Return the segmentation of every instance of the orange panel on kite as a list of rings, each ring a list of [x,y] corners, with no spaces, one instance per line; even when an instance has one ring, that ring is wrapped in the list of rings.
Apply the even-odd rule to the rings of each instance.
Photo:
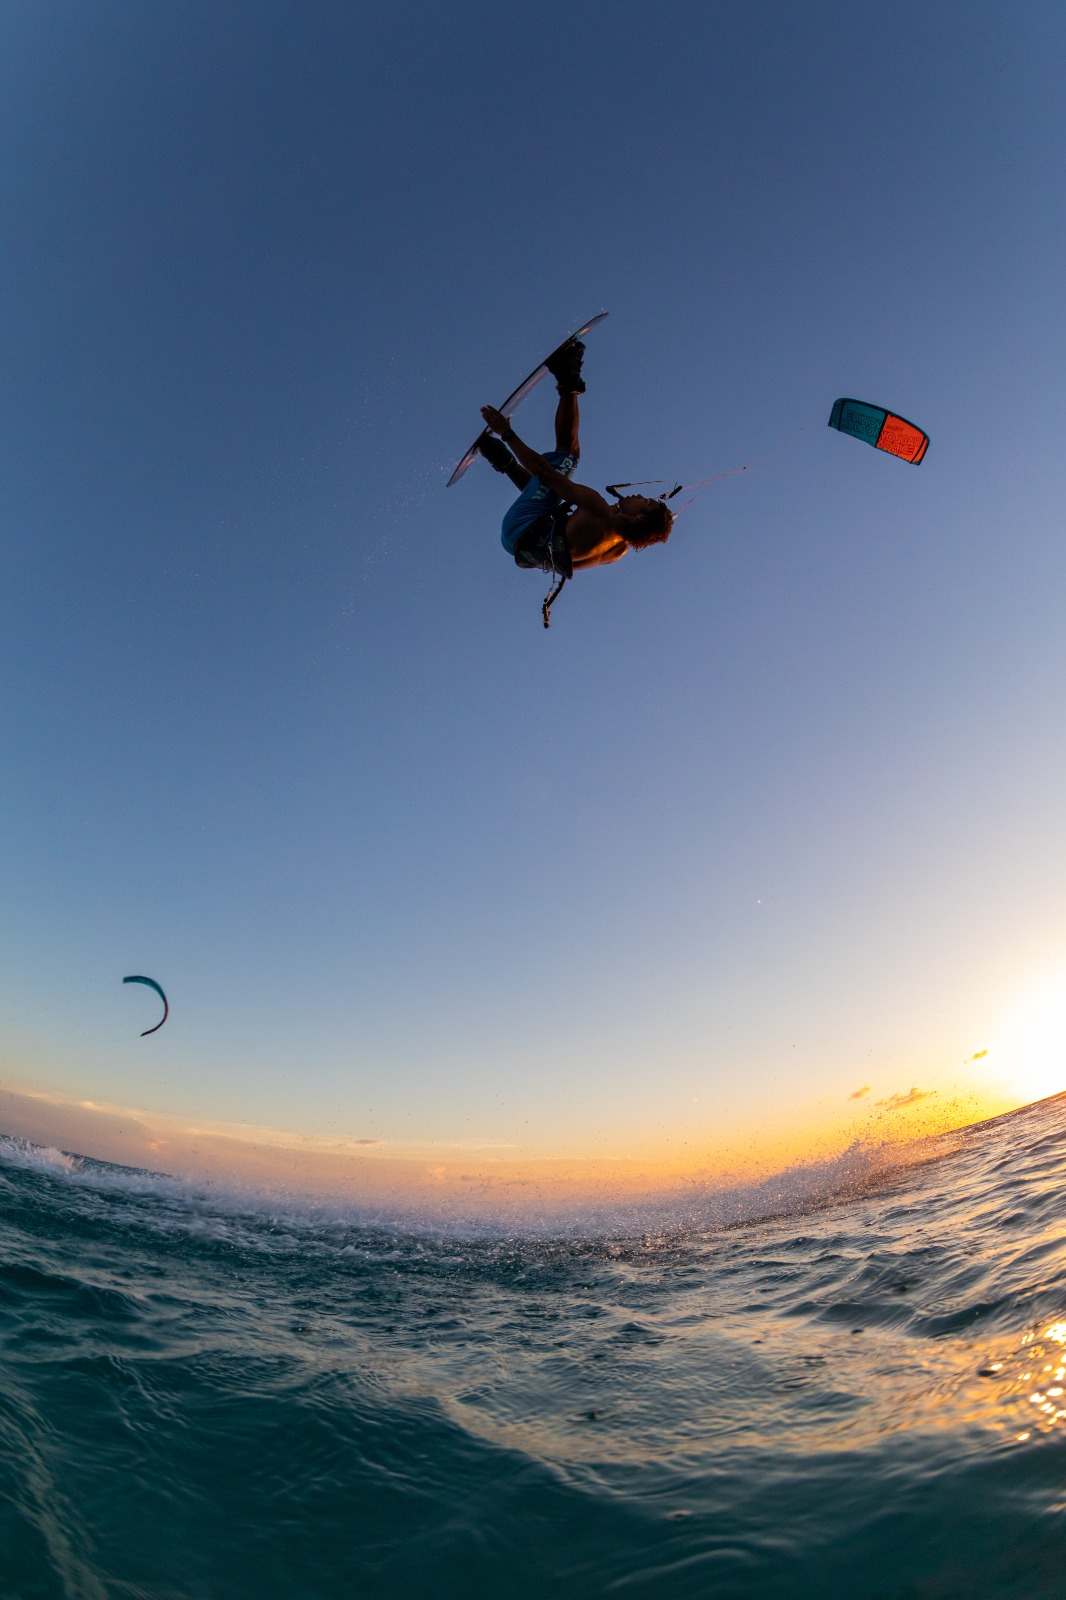
[[[886,417],[876,447],[915,464],[920,462],[930,442],[924,432],[902,418],[890,413]]]

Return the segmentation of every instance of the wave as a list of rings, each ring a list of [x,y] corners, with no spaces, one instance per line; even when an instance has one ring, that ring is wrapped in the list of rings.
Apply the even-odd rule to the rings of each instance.
[[[634,1600],[852,1600],[856,1594],[886,1600],[1051,1600],[1066,1562],[1061,1486],[1066,1476],[1066,1096],[910,1147],[866,1145],[753,1182],[695,1185],[639,1204],[586,1206],[576,1217],[473,1218],[367,1208],[172,1177],[0,1138],[0,1592],[14,1600],[245,1600],[333,1600],[343,1592],[380,1600],[420,1593],[567,1600],[622,1593]]]
[[[73,1193],[129,1203],[121,1218],[170,1231],[182,1225],[201,1236],[214,1232],[221,1240],[240,1227],[245,1244],[255,1240],[272,1252],[306,1247],[309,1237],[336,1239],[348,1230],[437,1239],[550,1238],[590,1239],[613,1236],[671,1236],[718,1231],[780,1217],[797,1216],[865,1194],[919,1162],[941,1158],[962,1138],[895,1142],[856,1141],[834,1156],[796,1163],[764,1177],[731,1181],[704,1176],[632,1199],[539,1204],[535,1195],[508,1204],[471,1194],[477,1206],[446,1197],[434,1202],[384,1204],[325,1199],[298,1191],[233,1181],[194,1179],[104,1161],[0,1134],[0,1166],[52,1178]]]

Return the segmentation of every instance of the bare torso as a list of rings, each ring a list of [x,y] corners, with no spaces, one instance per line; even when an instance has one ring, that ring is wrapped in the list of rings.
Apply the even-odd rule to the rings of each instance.
[[[590,568],[615,562],[625,555],[629,547],[625,540],[599,511],[579,506],[567,520],[566,537],[575,570]]]

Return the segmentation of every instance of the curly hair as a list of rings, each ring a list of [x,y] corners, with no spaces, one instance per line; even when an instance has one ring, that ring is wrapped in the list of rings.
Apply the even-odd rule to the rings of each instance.
[[[650,507],[638,514],[627,518],[623,536],[628,544],[639,550],[654,544],[666,542],[671,532],[675,515],[664,502],[656,500]]]

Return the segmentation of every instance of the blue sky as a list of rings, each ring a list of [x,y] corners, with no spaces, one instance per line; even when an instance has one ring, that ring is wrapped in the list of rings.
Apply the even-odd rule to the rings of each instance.
[[[563,5],[49,4],[9,7],[2,25],[3,575],[0,618],[1,1073],[7,1082],[84,1099],[315,1133],[593,1153],[830,1115],[861,1082],[886,1095],[920,1084],[946,1095],[1028,992],[1066,970],[1062,614],[1064,155],[1061,98],[1066,22],[1060,6]],[[517,572],[497,543],[508,486],[482,466],[443,489],[479,420],[570,327],[603,308],[612,315],[589,339],[581,476],[589,483],[752,469],[706,490],[668,545],[575,580],[548,635],[539,627],[540,575]],[[930,431],[928,460],[914,470],[826,429],[838,394],[887,403]],[[173,1020],[143,1042],[155,1000],[119,984],[124,972],[150,972],[168,987]],[[515,419],[533,446],[550,441],[551,394],[543,387]]]

